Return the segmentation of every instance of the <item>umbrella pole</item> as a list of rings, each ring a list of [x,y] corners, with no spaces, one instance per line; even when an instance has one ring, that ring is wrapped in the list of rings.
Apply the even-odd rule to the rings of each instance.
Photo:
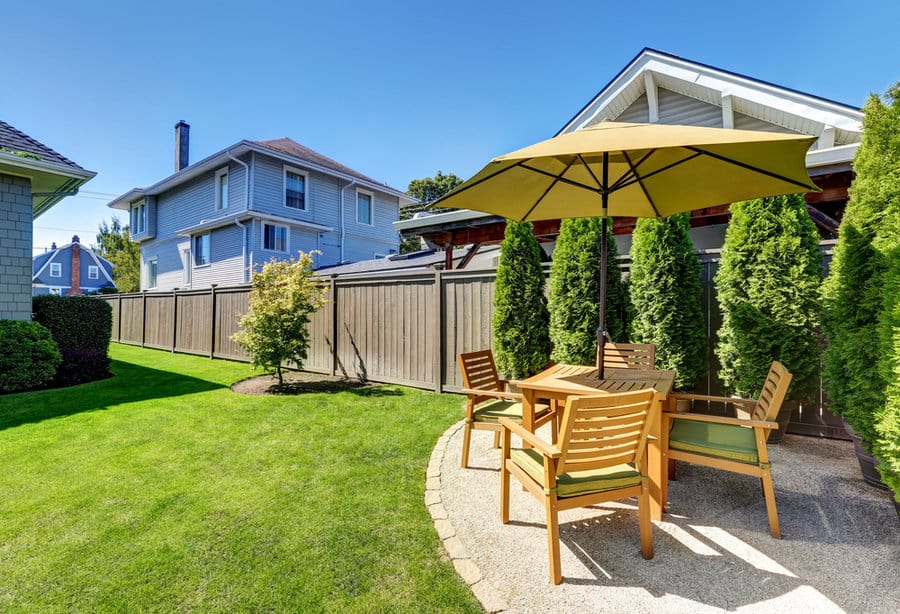
[[[599,380],[604,378],[604,351],[607,340],[611,340],[608,331],[605,326],[607,271],[607,235],[608,213],[608,154],[604,152],[603,157],[601,194],[602,202],[601,241],[601,263],[599,309],[599,324],[597,330],[596,366]]]

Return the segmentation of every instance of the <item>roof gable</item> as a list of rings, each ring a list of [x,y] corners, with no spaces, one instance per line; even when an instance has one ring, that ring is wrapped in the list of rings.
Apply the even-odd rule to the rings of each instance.
[[[570,132],[605,121],[637,121],[653,123],[683,124],[800,133],[819,137],[818,149],[827,149],[859,143],[862,126],[862,112],[857,108],[793,90],[651,49],[644,49],[561,129],[559,133]]]
[[[253,143],[260,146],[276,150],[277,151],[317,165],[329,169],[372,183],[377,184],[381,183],[334,160],[302,145],[287,137],[264,141],[250,141]]]

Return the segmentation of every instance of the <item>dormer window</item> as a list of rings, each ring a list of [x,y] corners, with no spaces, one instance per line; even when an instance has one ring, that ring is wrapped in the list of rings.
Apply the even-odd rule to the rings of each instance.
[[[227,167],[216,172],[215,177],[215,202],[216,210],[221,210],[228,207],[228,186],[229,182],[228,171]]]
[[[284,206],[292,209],[303,210],[307,209],[306,197],[307,177],[307,173],[296,168],[285,167],[284,172]]]
[[[61,277],[61,263],[50,263],[50,277]]]
[[[94,280],[99,279],[99,268],[93,264],[88,267],[88,278]]]

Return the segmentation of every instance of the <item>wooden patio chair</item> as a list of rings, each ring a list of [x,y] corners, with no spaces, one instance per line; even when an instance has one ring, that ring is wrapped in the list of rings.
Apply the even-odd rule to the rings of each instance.
[[[488,349],[458,355],[457,359],[462,375],[464,387],[461,391],[468,395],[463,440],[461,467],[467,469],[471,434],[472,430],[486,430],[494,432],[494,448],[499,447],[499,440],[502,429],[499,423],[500,418],[505,417],[520,423],[522,419],[522,394],[508,391],[508,381],[500,378],[497,371],[492,351]],[[555,443],[557,436],[557,425],[554,412],[548,404],[537,404],[535,408],[535,429],[547,422],[552,422],[552,438]]]
[[[668,395],[669,409],[662,414],[661,448],[669,461],[683,461],[759,477],[766,503],[771,536],[781,538],[769,458],[766,443],[772,430],[779,428],[775,420],[788,389],[792,376],[782,363],[774,361],[769,371],[758,400],[676,393]],[[673,411],[677,399],[721,402],[746,407],[749,418],[737,418]],[[662,503],[665,508],[667,499],[668,463],[663,462]]]
[[[658,411],[655,400],[656,390],[649,389],[632,392],[568,398],[558,445],[549,444],[512,421],[502,418],[500,422],[503,428],[501,478],[501,520],[505,525],[509,520],[510,475],[515,476],[532,495],[544,504],[546,515],[550,578],[555,585],[561,582],[558,512],[631,497],[638,497],[641,551],[645,559],[653,558],[653,551],[646,441],[652,421],[651,412]],[[532,448],[510,449],[511,434],[517,435]]]
[[[654,369],[655,361],[655,344],[648,344],[605,343],[604,348],[604,368],[624,368],[650,370]]]

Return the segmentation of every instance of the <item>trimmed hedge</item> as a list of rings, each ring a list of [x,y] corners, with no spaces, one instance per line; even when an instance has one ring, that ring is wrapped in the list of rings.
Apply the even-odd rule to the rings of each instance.
[[[0,320],[0,347],[4,348],[0,354],[0,392],[17,392],[42,387],[53,378],[61,361],[60,353],[49,330],[37,322],[9,320]]]
[[[112,309],[108,302],[88,297],[65,297],[45,295],[33,298],[34,320],[46,326],[50,331],[60,350],[62,362],[57,371],[55,381],[56,386],[68,386],[104,378],[110,376],[108,350],[111,337]]]

